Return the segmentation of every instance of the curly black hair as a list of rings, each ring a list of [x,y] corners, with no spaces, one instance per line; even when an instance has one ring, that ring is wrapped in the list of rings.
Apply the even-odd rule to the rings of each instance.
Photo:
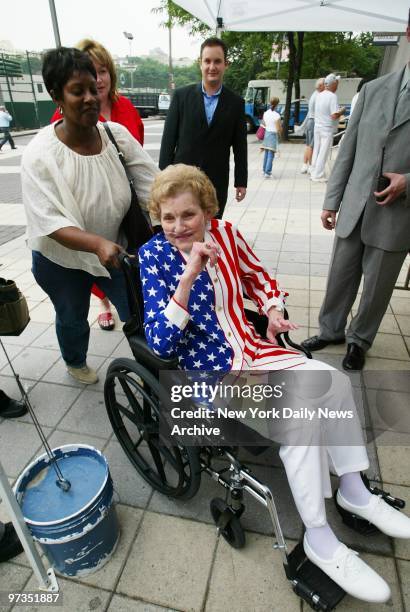
[[[61,99],[64,86],[72,76],[74,72],[89,72],[96,80],[97,76],[92,61],[87,53],[82,52],[75,48],[64,47],[60,47],[46,52],[43,57],[42,74],[45,86],[50,96],[56,99]]]

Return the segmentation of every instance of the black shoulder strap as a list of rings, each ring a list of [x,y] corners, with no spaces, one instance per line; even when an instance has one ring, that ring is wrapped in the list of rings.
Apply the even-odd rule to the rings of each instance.
[[[127,167],[124,155],[120,149],[113,135],[111,130],[105,121],[104,123],[103,121],[103,126],[105,130],[107,135],[112,143],[115,147],[116,149],[121,162],[125,170],[126,171],[127,171]]]

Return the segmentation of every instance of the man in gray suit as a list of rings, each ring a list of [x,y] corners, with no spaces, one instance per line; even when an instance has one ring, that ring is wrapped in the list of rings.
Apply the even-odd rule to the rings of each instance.
[[[399,273],[410,246],[410,62],[404,69],[369,82],[362,89],[329,181],[321,216],[323,226],[330,231],[336,227],[336,234],[324,301],[319,316],[320,334],[304,341],[302,345],[312,351],[319,350],[330,344],[349,343],[342,367],[347,370],[362,370],[365,360],[365,353],[371,346],[386,310]],[[357,314],[353,318],[345,334],[347,318],[357,294],[362,275],[364,279],[363,290]],[[388,186],[383,188],[379,179],[382,173],[387,180]],[[406,38],[410,44],[410,10]]]

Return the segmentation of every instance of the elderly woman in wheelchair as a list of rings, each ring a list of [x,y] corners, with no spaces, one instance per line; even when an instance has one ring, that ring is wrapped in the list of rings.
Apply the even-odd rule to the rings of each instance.
[[[162,230],[139,250],[139,263],[144,304],[144,329],[148,346],[158,356],[157,371],[173,357],[175,366],[184,370],[213,372],[280,370],[296,371],[333,370],[327,364],[307,358],[305,354],[283,345],[277,338],[297,327],[284,317],[284,300],[287,295],[269,275],[237,229],[228,222],[214,219],[217,207],[215,190],[205,174],[193,167],[178,165],[169,167],[157,176],[152,187],[150,213],[161,222]],[[327,521],[324,498],[331,496],[329,460],[340,480],[336,498],[339,511],[345,519],[367,525],[371,524],[390,537],[410,538],[410,519],[395,508],[404,504],[378,489],[372,489],[361,474],[369,465],[365,445],[282,445],[279,452],[297,508],[305,527],[304,538],[297,551],[285,557],[285,570],[296,592],[315,609],[330,609],[347,593],[369,602],[384,602],[391,596],[388,584],[352,550],[341,543]],[[238,480],[245,483],[242,487],[267,506],[273,521],[280,548],[286,549],[271,494],[239,464],[230,449],[226,454],[231,462],[231,470]],[[229,512],[242,505],[223,506],[221,500],[210,509],[226,537],[228,521],[232,541],[237,525]],[[214,474],[208,460],[202,460],[192,468],[192,459],[196,449],[185,447],[176,453],[168,449],[168,464],[191,462],[191,468]],[[244,293],[255,303],[267,322],[265,339],[256,332],[244,307]],[[159,397],[158,382],[153,375],[148,382],[149,392],[142,390],[145,410],[155,412],[153,396]],[[354,406],[350,381],[337,388],[339,405]],[[231,498],[241,497],[241,493],[217,475],[217,480],[236,494]],[[157,447],[153,456],[158,473],[162,471],[158,460],[160,451]],[[320,596],[318,583],[325,591],[334,589],[337,594]],[[321,576],[316,581],[307,577],[313,568]],[[185,491],[187,498],[197,491],[192,491]],[[123,383],[127,398],[131,394]]]

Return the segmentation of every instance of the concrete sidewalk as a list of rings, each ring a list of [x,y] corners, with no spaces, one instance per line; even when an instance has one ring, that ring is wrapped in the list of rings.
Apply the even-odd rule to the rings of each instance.
[[[110,333],[100,331],[96,322],[98,307],[93,298],[89,319],[92,327],[88,363],[99,370],[99,384],[86,388],[69,378],[62,363],[53,326],[54,311],[46,295],[35,283],[30,271],[30,255],[21,236],[0,246],[0,276],[15,279],[29,301],[31,322],[21,337],[5,339],[8,353],[28,390],[37,415],[52,446],[76,442],[88,443],[102,450],[108,459],[119,501],[118,508],[122,534],[120,545],[112,560],[101,571],[80,580],[58,580],[64,597],[62,611],[108,610],[117,612],[170,610],[218,612],[281,611],[298,612],[309,609],[292,592],[282,569],[280,553],[272,549],[271,527],[267,512],[248,497],[242,522],[247,530],[247,545],[241,552],[230,548],[217,534],[208,508],[212,497],[224,497],[224,491],[204,475],[201,488],[195,498],[186,502],[170,500],[151,490],[130,464],[115,437],[105,411],[103,387],[107,367],[114,358],[132,356],[120,328]],[[300,173],[303,145],[282,145],[279,158],[274,161],[272,180],[262,178],[262,160],[255,137],[249,136],[250,176],[248,195],[243,203],[229,202],[225,216],[237,224],[262,260],[290,293],[288,304],[291,318],[301,326],[293,336],[298,341],[317,331],[317,313],[323,298],[333,235],[322,229],[319,219],[325,185],[312,183]],[[369,433],[370,476],[410,504],[409,429],[392,437],[371,435],[378,423],[369,423],[369,406],[376,394],[387,410],[410,405],[410,376],[398,376],[398,372],[410,371],[410,293],[396,290],[366,363],[365,372],[351,375],[359,408]],[[329,521],[342,540],[356,549],[387,579],[393,592],[392,603],[371,606],[347,596],[337,610],[410,611],[410,543],[379,536],[363,538],[342,525],[330,500],[328,504]],[[248,457],[252,472],[273,489],[286,539],[291,549],[303,532],[278,455],[272,450],[257,458]],[[40,442],[29,416],[14,420],[0,420],[0,457],[10,481],[14,482],[26,464],[41,452]],[[0,591],[35,590],[36,582],[24,554],[11,562],[0,565]],[[24,211],[20,204],[2,204],[2,222],[12,226],[25,224]],[[0,388],[17,398],[17,389],[4,355],[0,353]],[[344,349],[343,344],[317,354],[318,358],[340,368]],[[409,261],[405,262],[399,281],[403,282]],[[8,520],[0,504],[0,520]],[[3,605],[1,612],[13,609]]]

